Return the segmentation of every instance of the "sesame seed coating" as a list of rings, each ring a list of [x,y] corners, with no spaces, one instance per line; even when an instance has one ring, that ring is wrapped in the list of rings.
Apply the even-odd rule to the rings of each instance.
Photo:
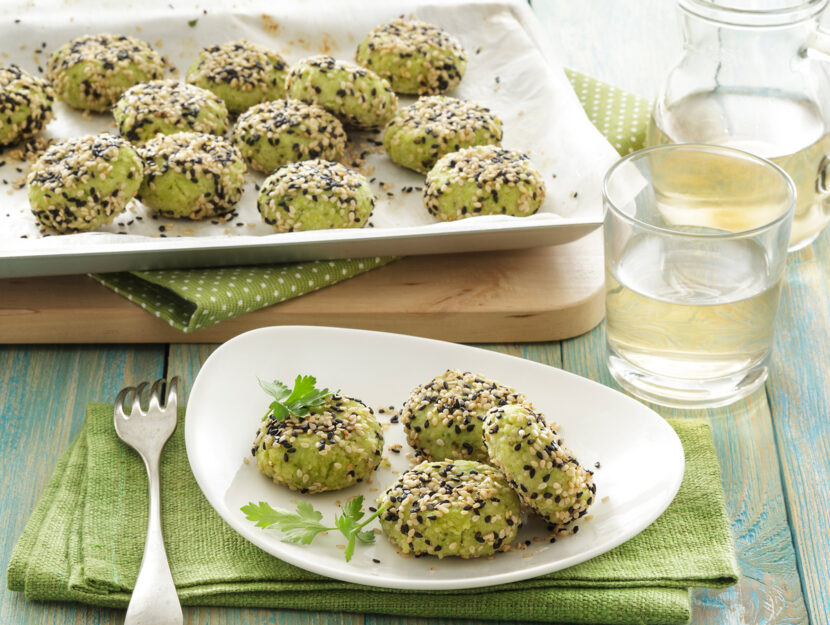
[[[399,109],[384,131],[383,144],[391,159],[401,165],[422,173],[429,172],[441,156],[468,147],[478,145],[499,145],[503,135],[501,121],[485,107],[475,103],[445,96],[429,96],[420,98],[412,105]]]
[[[52,146],[32,165],[27,181],[30,205],[37,220],[44,226],[61,233],[92,230],[111,221],[118,214],[124,211],[128,202],[136,193],[142,179],[142,162],[134,148],[122,138],[107,134],[65,140]]]
[[[582,467],[556,431],[557,426],[547,423],[543,417],[526,406],[514,405],[494,408],[487,413],[484,431],[484,439],[491,461],[502,470],[511,485],[524,502],[556,529],[584,516],[595,498],[596,488],[591,471]]]
[[[451,221],[479,215],[502,214],[517,216],[527,216],[536,212],[544,200],[545,188],[541,173],[534,167],[526,154],[513,150],[488,145],[466,148],[441,157],[427,176],[423,194],[424,205],[430,214],[442,221]]]
[[[14,65],[0,66],[0,146],[5,146],[30,138],[38,133],[53,119],[52,106],[54,99],[54,93],[47,82],[31,75]]]
[[[483,440],[483,424],[485,415],[491,408],[508,404],[527,403],[526,397],[513,389],[474,373],[452,369],[415,388],[403,406],[401,416],[408,442],[420,456],[430,460],[466,459],[490,462]]]
[[[280,99],[253,106],[240,116],[233,130],[233,141],[252,168],[269,173],[279,167],[288,163],[318,158],[333,161],[339,160],[346,151],[346,134],[340,121],[322,107],[292,99]]]
[[[283,97],[285,93],[285,81],[287,73],[287,65],[282,57],[274,51],[259,45],[243,40],[203,48],[187,72],[186,77],[187,82],[211,91],[224,101],[229,111],[233,113],[239,113],[258,103]]]
[[[185,132],[169,135],[157,135],[138,149],[144,161],[144,179],[138,193],[139,199],[152,210],[165,217],[176,218],[186,218],[195,220],[226,215],[232,212],[242,195],[244,182],[245,164],[238,150],[226,139],[211,134]]]
[[[397,97],[387,81],[368,69],[326,56],[315,56],[301,61],[293,66],[286,83],[288,93],[291,97],[321,106],[337,116],[344,124],[368,130],[381,128],[391,119],[397,107]]]
[[[228,112],[222,100],[209,91],[189,84],[173,80],[160,80],[136,85],[127,90],[119,99],[113,109],[113,114],[120,134],[132,142],[141,143],[160,133],[165,134],[188,131],[223,135],[228,127]]]
[[[83,36],[66,43],[52,54],[48,64],[47,75],[58,97],[74,108],[100,112],[108,110],[128,88],[139,83],[163,78],[165,63],[161,56],[146,43],[130,36],[103,33]]]
[[[261,188],[257,205],[264,221],[282,232],[336,228],[363,227],[367,222],[374,207],[374,197],[367,181],[361,174],[338,163],[319,159],[314,159],[285,165],[279,168],[265,180]]]
[[[438,94],[454,88],[460,83],[466,69],[466,54],[458,40],[436,25],[417,20],[397,19],[374,28],[359,45],[356,54],[356,62],[371,69],[389,81],[396,92],[410,94]]]
[[[380,465],[384,440],[381,428],[372,410],[359,400],[339,395],[332,395],[320,406],[312,408],[308,416],[300,418],[291,416],[279,421],[269,418],[258,430],[251,450],[259,469],[276,483],[304,493],[316,493],[346,488],[367,478]]]
[[[378,499],[378,506],[385,506],[380,521],[384,532],[395,547],[403,554],[432,555],[439,557],[457,556],[465,559],[490,555],[506,549],[515,538],[522,523],[521,509],[518,497],[509,487],[503,474],[492,466],[469,460],[424,462],[401,475]]]

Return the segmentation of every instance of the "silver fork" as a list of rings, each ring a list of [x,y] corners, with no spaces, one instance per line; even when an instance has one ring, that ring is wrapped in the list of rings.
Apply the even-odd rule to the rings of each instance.
[[[149,519],[144,552],[135,586],[126,612],[125,625],[181,625],[183,621],[182,611],[173,581],[164,545],[161,524],[159,462],[161,451],[175,429],[177,421],[177,397],[179,378],[175,376],[167,386],[166,397],[162,406],[160,393],[166,380],[160,379],[153,383],[147,411],[142,409],[142,394],[148,385],[145,381],[137,387],[128,387],[120,391],[115,402],[114,425],[119,438],[133,448],[143,459],[149,477]],[[130,402],[131,406],[129,413],[124,410]]]

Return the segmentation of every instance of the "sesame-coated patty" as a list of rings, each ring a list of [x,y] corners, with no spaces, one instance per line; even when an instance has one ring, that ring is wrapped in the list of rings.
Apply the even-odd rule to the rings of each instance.
[[[525,396],[511,388],[477,374],[452,369],[415,388],[403,406],[401,418],[409,443],[419,455],[429,460],[466,459],[489,462],[482,431],[485,414],[493,407],[509,404],[528,402]]]
[[[40,132],[53,117],[52,108],[55,94],[46,81],[31,75],[14,65],[0,66],[0,146],[8,145],[31,137]]]
[[[524,503],[554,526],[561,526],[585,515],[595,497],[596,489],[591,471],[582,467],[571,451],[564,444],[553,424],[548,424],[542,416],[526,406],[512,405],[493,408],[487,413],[484,431],[485,443],[492,463],[501,469]]]
[[[498,214],[517,216],[527,216],[536,212],[544,201],[545,187],[541,174],[530,161],[526,154],[496,146],[487,145],[467,148],[442,156],[427,176],[423,194],[424,205],[430,214],[442,221],[451,221],[479,215]]]
[[[314,159],[285,165],[279,168],[263,182],[258,199],[258,209],[264,221],[282,232],[337,228],[362,227],[366,224],[374,207],[374,196],[366,179],[361,174],[338,163],[319,159]]]
[[[285,485],[302,493],[314,493],[342,489],[364,480],[379,466],[382,457],[383,439],[381,428],[372,410],[359,400],[339,395],[332,395],[320,406],[311,408],[307,417],[289,417],[276,421],[271,415],[258,430],[251,450],[259,469],[276,483]]]
[[[144,161],[144,180],[138,192],[139,199],[152,210],[165,217],[176,218],[200,219],[225,216],[233,211],[243,192],[245,164],[239,151],[226,139],[211,134],[184,132],[170,135],[157,135],[138,149]]]
[[[412,105],[399,109],[384,131],[383,144],[391,159],[400,165],[426,174],[442,155],[475,145],[499,145],[502,138],[502,122],[484,106],[471,102],[445,96],[429,96],[420,98]]]
[[[404,554],[446,556],[469,558],[487,556],[506,549],[517,534],[522,521],[519,499],[510,488],[501,472],[491,466],[468,460],[424,462],[401,475],[378,500],[378,507],[383,506],[384,510],[380,517],[382,529],[392,543]]]
[[[47,75],[58,97],[74,108],[102,112],[107,110],[116,102],[123,92],[136,84],[162,78],[165,70],[164,59],[146,43],[130,36],[103,33],[96,35],[86,35],[70,41],[54,52],[49,61]]]
[[[113,109],[113,114],[120,134],[131,141],[139,143],[146,141],[158,133],[165,134],[188,131],[223,135],[228,128],[228,111],[222,100],[209,91],[192,85],[174,80],[160,80],[139,84],[127,90],[119,99]]]
[[[240,113],[258,103],[283,97],[285,93],[285,81],[288,69],[284,60],[277,52],[245,40],[240,40],[203,48],[187,72],[186,77],[187,82],[211,91],[223,100],[231,113]]]
[[[321,107],[293,99],[280,99],[255,105],[240,116],[233,130],[233,141],[252,168],[269,173],[287,163],[318,158],[333,161],[340,159],[344,154],[346,146],[346,135],[339,120]]]
[[[359,45],[356,54],[356,62],[371,69],[390,82],[395,92],[410,94],[438,94],[454,88],[460,83],[466,69],[466,54],[458,40],[436,25],[417,20],[396,19],[373,29]]]
[[[318,104],[335,115],[346,125],[369,130],[381,128],[391,119],[397,108],[397,97],[387,81],[368,69],[327,56],[316,56],[302,60],[293,66],[286,83],[289,96],[309,103]]]
[[[92,230],[111,221],[115,216],[123,211],[138,189],[142,179],[142,161],[132,146],[122,138],[107,134],[65,140],[48,148],[33,165],[27,179],[30,205],[37,220],[44,226],[61,233]]]

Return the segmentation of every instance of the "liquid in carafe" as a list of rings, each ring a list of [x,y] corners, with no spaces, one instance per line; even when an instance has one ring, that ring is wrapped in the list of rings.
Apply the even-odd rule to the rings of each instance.
[[[796,186],[797,197],[789,249],[794,250],[809,244],[830,220],[830,171],[824,172],[830,153],[830,138],[816,103],[802,98],[786,98],[780,93],[752,92],[722,89],[715,92],[692,94],[675,102],[660,113],[657,121],[653,116],[648,132],[649,145],[690,142],[717,144],[744,150],[771,160],[788,173]]]

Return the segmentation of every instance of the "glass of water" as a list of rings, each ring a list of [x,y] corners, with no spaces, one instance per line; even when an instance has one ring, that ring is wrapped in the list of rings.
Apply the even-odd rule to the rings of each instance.
[[[668,406],[697,408],[727,405],[761,387],[767,375],[775,320],[795,204],[795,186],[785,171],[772,162],[733,148],[698,144],[675,144],[646,148],[622,158],[609,170],[604,179],[607,359],[610,371],[619,384],[636,396]]]

